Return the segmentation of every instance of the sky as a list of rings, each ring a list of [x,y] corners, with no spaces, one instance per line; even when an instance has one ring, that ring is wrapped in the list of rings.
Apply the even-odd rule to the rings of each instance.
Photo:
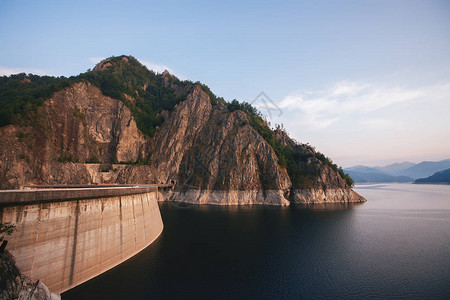
[[[375,1],[166,1],[50,1],[0,0],[0,76],[22,72],[40,74],[72,76],[84,72],[106,56],[132,55],[157,73],[166,69],[180,78],[206,83],[215,94],[229,100],[247,101],[257,106],[271,124],[282,124],[293,138],[302,143],[310,143],[340,166],[348,167],[359,164],[371,166],[406,161],[440,160],[450,158],[450,1],[379,0]]]

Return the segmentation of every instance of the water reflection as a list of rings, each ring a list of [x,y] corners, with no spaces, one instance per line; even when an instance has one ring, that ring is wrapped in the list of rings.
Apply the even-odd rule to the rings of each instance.
[[[290,206],[293,209],[305,209],[309,210],[328,211],[335,211],[352,209],[359,206],[366,204],[364,203],[318,203],[314,204],[294,204]]]
[[[191,209],[180,209],[168,203],[160,204],[165,227],[163,233],[156,242],[134,257],[110,271],[64,294],[65,299],[148,299],[211,298],[215,299],[332,298],[358,299],[365,298],[447,298],[450,294],[450,202],[450,187],[405,185],[388,185],[356,186],[356,190],[369,201],[361,204],[332,204],[298,205],[287,207],[263,206],[195,206]]]

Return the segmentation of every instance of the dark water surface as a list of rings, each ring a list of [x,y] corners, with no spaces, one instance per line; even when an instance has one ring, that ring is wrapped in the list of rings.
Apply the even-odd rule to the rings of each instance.
[[[398,299],[450,299],[450,186],[399,184],[358,185],[355,190],[365,197],[369,202],[355,205],[324,205],[309,207],[291,207],[287,208],[255,206],[247,207],[232,207],[198,206],[190,208],[180,208],[173,204],[165,203],[160,206],[165,228],[161,236],[148,248],[119,266],[63,294],[63,299],[230,299],[331,298],[360,299],[369,298]]]

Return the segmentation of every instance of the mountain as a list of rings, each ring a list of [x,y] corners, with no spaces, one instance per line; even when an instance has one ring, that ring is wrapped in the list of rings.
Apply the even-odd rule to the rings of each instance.
[[[403,171],[415,165],[414,163],[405,161],[406,162],[399,163],[395,163],[382,167],[374,167],[377,169],[389,175],[396,176],[397,176],[401,175]]]
[[[366,200],[351,189],[352,179],[322,154],[309,145],[296,142],[281,128],[271,129],[260,113],[248,103],[228,102],[212,93],[207,86],[198,82],[182,81],[167,72],[156,74],[146,68],[131,56],[120,56],[106,59],[97,64],[93,70],[70,78],[20,74],[0,78],[0,114],[3,118],[0,131],[3,141],[0,145],[0,189],[17,188],[33,184],[71,184],[116,183],[125,184],[174,183],[174,190],[166,196],[169,200],[204,204],[259,204],[286,205],[291,203],[344,202],[358,202]]]
[[[412,178],[405,176],[393,176],[385,173],[377,169],[368,167],[358,166],[355,171],[355,167],[344,169],[345,172],[352,178],[354,182],[359,183],[378,182],[376,183],[383,182],[412,182],[413,180]]]
[[[422,178],[415,180],[415,182],[413,183],[420,184],[440,184],[444,183],[446,184],[450,184],[450,168],[445,170],[434,173],[433,175],[426,178]]]
[[[386,172],[382,171],[380,167],[369,167],[361,165],[350,167],[343,170],[357,183],[378,182],[410,182],[414,180],[410,177],[404,176],[395,176],[391,175]],[[398,168],[398,166],[391,165],[384,167],[388,169],[391,168]]]
[[[381,173],[381,171],[376,168],[369,167],[361,165],[357,165],[357,166],[350,167],[345,169],[346,171],[362,173]]]
[[[402,171],[402,175],[409,176],[415,179],[427,177],[432,175],[437,172],[450,168],[450,159],[445,159],[447,160],[436,161],[438,162],[425,161],[417,164],[413,166]]]
[[[356,183],[375,182],[411,182],[418,178],[430,176],[436,172],[449,168],[450,168],[450,159],[434,162],[426,161],[416,164],[409,162],[396,163],[381,167],[370,167],[359,165],[343,169],[345,170]]]

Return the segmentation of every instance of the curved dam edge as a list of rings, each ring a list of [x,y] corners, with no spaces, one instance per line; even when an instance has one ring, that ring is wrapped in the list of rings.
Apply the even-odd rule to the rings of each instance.
[[[61,293],[87,281],[111,269],[135,255],[153,243],[163,233],[163,224],[158,203],[158,187],[121,187],[104,189],[100,188],[71,190],[66,193],[67,197],[60,197],[62,190],[39,190],[31,200],[32,193],[21,191],[17,194],[25,195],[21,202],[2,197],[5,193],[0,193],[0,221],[16,223],[16,230],[8,239],[7,249],[13,254],[19,270],[34,280],[41,279],[53,293]],[[105,192],[102,198],[101,189]]]
[[[161,226],[161,228],[159,232],[155,237],[153,240],[149,241],[149,243],[141,248],[142,249],[137,249],[135,253],[131,254],[127,257],[124,258],[120,261],[101,272],[86,279],[77,283],[77,284],[66,289],[58,292],[58,294],[64,293],[65,292],[92,279],[112,269],[131,258],[142,251],[148,247],[155,241],[159,238],[163,230],[164,226]]]

